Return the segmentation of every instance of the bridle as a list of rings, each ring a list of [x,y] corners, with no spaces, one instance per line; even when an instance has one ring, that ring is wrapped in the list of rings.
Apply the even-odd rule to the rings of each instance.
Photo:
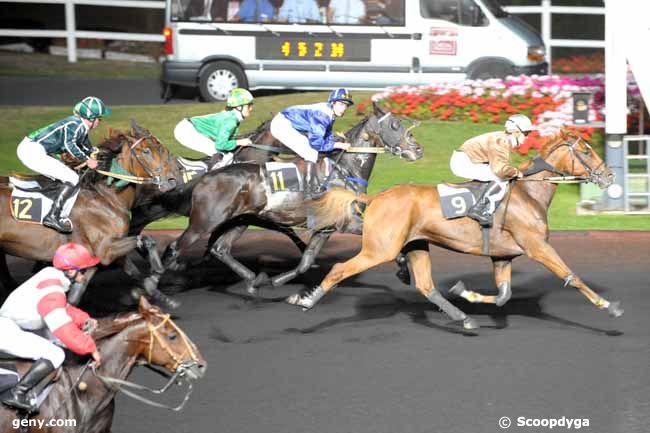
[[[392,147],[389,143],[384,145],[384,149],[389,153],[394,156],[401,157],[408,151],[412,151],[419,146],[411,141],[411,136],[410,132],[421,123],[417,121],[413,121],[411,126],[405,129],[403,136],[404,141],[408,144],[408,149],[402,149],[398,142],[398,144]],[[387,112],[378,119],[377,124],[379,125],[390,117],[394,116],[391,111]],[[381,139],[381,131],[370,131],[377,136],[383,142]]]
[[[154,313],[155,317],[160,318],[160,322],[155,325],[147,321],[148,335],[147,365],[151,365],[154,349],[157,343],[174,362],[171,370],[173,374],[162,388],[155,389],[132,382],[102,375],[93,368],[93,373],[106,387],[115,387],[126,395],[132,398],[151,406],[168,409],[174,411],[180,411],[189,399],[193,389],[192,382],[188,382],[188,388],[184,398],[178,406],[170,406],[150,400],[124,388],[141,390],[156,394],[161,394],[168,390],[172,384],[185,378],[187,371],[199,364],[199,360],[191,342],[184,332],[174,323],[169,314]],[[184,342],[185,350],[180,354],[172,349],[161,335],[159,331],[167,322]],[[182,360],[189,354],[190,360],[186,361]],[[152,368],[156,372],[164,376],[159,370]],[[144,342],[141,340],[130,340],[138,342]],[[82,377],[84,369],[77,380]]]
[[[603,179],[606,165],[604,160],[594,168],[590,167],[586,160],[581,156],[579,151],[576,150],[576,146],[580,143],[581,137],[576,137],[574,142],[570,143],[566,140],[554,146],[547,155],[546,158],[550,157],[555,151],[563,147],[567,147],[571,155],[571,172],[574,172],[575,165],[577,160],[589,175],[585,176],[574,176],[570,173],[560,170],[546,162],[546,160],[540,157],[533,158],[535,164],[531,169],[526,171],[525,175],[533,174],[542,171],[548,171],[558,174],[562,177],[554,180],[560,181],[567,180],[578,182],[587,182],[598,183]],[[589,143],[583,143],[590,149]]]

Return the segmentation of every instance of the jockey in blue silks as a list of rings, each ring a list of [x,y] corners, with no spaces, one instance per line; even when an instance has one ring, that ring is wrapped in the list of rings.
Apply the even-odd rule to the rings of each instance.
[[[273,119],[270,126],[271,134],[278,140],[305,160],[306,166],[304,175],[305,199],[312,199],[317,192],[319,188],[315,165],[318,159],[318,152],[330,152],[335,149],[347,150],[351,144],[347,142],[335,142],[334,135],[332,129],[335,119],[344,115],[347,108],[354,104],[346,88],[339,88],[332,91],[329,96],[328,102],[305,105],[292,106],[277,114]]]

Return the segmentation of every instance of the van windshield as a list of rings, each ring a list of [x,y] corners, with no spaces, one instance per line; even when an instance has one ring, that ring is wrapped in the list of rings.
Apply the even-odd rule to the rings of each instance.
[[[240,1],[228,0],[169,0],[170,16],[172,21],[182,21],[236,23],[292,24],[296,23],[309,24],[384,26],[403,26],[405,22],[404,16],[405,0],[244,0]]]
[[[481,0],[495,18],[501,18],[509,16],[508,12],[502,9],[501,5],[495,0]]]

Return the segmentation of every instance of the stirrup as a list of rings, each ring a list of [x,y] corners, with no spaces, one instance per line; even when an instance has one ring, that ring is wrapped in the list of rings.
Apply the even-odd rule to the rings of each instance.
[[[18,394],[15,391],[10,393],[9,397],[3,400],[2,399],[2,403],[8,407],[22,411],[26,412],[32,415],[38,414],[38,408],[36,405],[36,400],[31,392],[24,393]]]

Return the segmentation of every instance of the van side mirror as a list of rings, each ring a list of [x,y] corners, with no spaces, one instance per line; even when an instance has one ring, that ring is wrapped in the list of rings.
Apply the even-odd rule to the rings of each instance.
[[[422,33],[415,33],[413,34],[412,35],[412,39],[415,40],[421,40],[422,38]]]

